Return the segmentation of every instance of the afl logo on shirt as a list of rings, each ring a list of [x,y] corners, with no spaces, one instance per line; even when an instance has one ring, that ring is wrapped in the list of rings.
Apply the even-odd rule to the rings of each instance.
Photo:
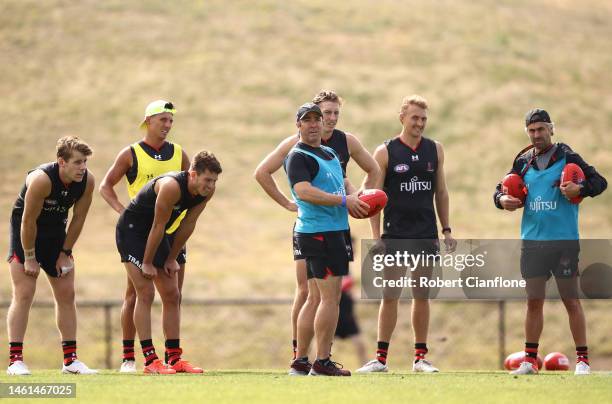
[[[409,166],[406,164],[399,164],[394,167],[394,171],[397,173],[403,173],[408,171],[409,170]]]

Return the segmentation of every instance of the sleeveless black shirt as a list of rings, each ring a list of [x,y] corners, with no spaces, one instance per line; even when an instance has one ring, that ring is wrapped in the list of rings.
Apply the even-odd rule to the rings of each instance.
[[[191,208],[206,200],[206,197],[198,195],[195,196],[191,195],[188,189],[188,171],[182,171],[180,172],[172,172],[156,177],[147,183],[130,203],[126,209],[126,215],[135,222],[138,228],[149,231],[152,226],[155,214],[155,207],[157,196],[154,187],[157,181],[162,178],[170,177],[177,181],[180,187],[181,193],[179,201],[175,204],[170,218],[166,224],[165,228],[168,229],[182,212]]]
[[[383,190],[388,194],[388,202],[384,210],[383,235],[387,238],[430,239],[437,239],[437,232],[436,218],[433,200],[436,183],[436,175],[438,167],[438,159],[436,145],[434,141],[423,137],[419,145],[414,149],[402,142],[400,137],[385,141],[388,153],[388,165]]]
[[[51,180],[51,193],[45,198],[41,212],[37,220],[37,237],[51,237],[64,234],[68,218],[68,211],[83,194],[86,188],[87,180],[87,170],[81,182],[74,181],[67,185],[62,182],[59,175],[59,164],[55,162],[43,164],[28,172],[28,174],[39,169],[43,171]],[[11,220],[13,224],[20,226],[23,214],[27,188],[26,184],[24,184],[13,207]]]
[[[349,151],[346,137],[346,133],[337,129],[334,129],[331,136],[327,141],[322,138],[321,144],[329,147],[333,149],[338,154],[343,172],[343,174],[346,174],[347,165],[350,159],[350,155]]]

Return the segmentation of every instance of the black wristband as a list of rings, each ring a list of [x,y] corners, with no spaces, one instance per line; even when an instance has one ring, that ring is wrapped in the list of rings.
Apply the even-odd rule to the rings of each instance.
[[[444,227],[442,230],[442,234],[444,234],[446,232],[451,233],[452,231],[450,227]]]
[[[66,249],[62,248],[61,250],[65,255],[70,257],[72,254],[72,250],[70,249]]]

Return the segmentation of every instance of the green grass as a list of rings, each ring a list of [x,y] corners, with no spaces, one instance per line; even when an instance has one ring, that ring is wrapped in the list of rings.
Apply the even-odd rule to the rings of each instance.
[[[516,152],[528,142],[522,128],[524,112],[535,106],[547,107],[556,123],[555,140],[568,142],[606,177],[612,179],[612,80],[607,80],[612,62],[612,2],[604,0],[536,0],[496,1],[442,0],[433,2],[392,0],[336,2],[325,0],[236,0],[123,1],[3,0],[0,16],[0,50],[7,63],[0,63],[0,92],[3,96],[3,121],[0,131],[4,146],[0,166],[0,214],[6,230],[10,210],[28,169],[54,158],[54,144],[61,135],[76,134],[88,141],[95,152],[88,164],[99,182],[120,149],[141,137],[137,127],[147,102],[168,97],[179,107],[171,137],[190,154],[204,148],[214,151],[224,168],[214,200],[208,205],[189,244],[189,258],[184,295],[191,298],[256,297],[290,297],[295,285],[289,233],[295,216],[275,205],[251,178],[257,163],[282,139],[295,131],[295,108],[323,88],[334,88],[345,100],[338,127],[358,135],[369,151],[401,130],[396,114],[403,96],[417,92],[430,102],[428,135],[444,143],[453,233],[460,238],[517,238],[521,216],[496,210],[491,202],[492,189],[509,167]],[[290,339],[289,308],[188,308],[184,311],[183,332],[190,359],[218,368],[281,367],[286,361]],[[114,231],[117,216],[96,193],[82,236],[75,247],[78,300],[122,299],[125,274],[116,253]],[[495,348],[495,313],[482,304],[434,305],[431,326],[432,360],[443,369],[494,368],[499,364],[494,349],[464,365],[463,356],[477,349],[472,341]],[[33,366],[46,369],[56,363],[61,352],[51,310],[33,310],[26,339],[26,355]],[[612,369],[612,344],[607,327],[597,320],[610,315],[610,301],[589,304],[587,314],[592,360],[597,369]],[[580,207],[581,236],[588,238],[612,237],[612,190],[595,199],[587,199]],[[79,318],[79,353],[91,366],[102,366],[101,312],[83,309]],[[552,314],[548,307],[542,345],[569,354],[573,351],[565,314],[557,303]],[[508,311],[507,350],[522,350],[524,304],[515,304]],[[408,307],[404,308],[394,337],[394,361],[410,361],[398,353],[412,344]],[[361,325],[370,351],[376,344],[376,307],[359,308]],[[5,266],[0,272],[0,300],[11,299],[11,283]],[[350,225],[356,238],[369,237],[369,223],[354,219]],[[114,358],[119,359],[119,323],[117,309],[113,313]],[[51,291],[41,276],[36,300],[52,300]],[[352,163],[347,170],[353,182],[359,183],[363,173]],[[338,357],[348,362],[353,353],[338,343]],[[6,232],[0,238],[0,252],[8,251]],[[282,172],[275,176],[286,192],[286,178]],[[160,323],[157,316],[153,324],[159,346]],[[128,199],[122,183],[117,187],[123,201]],[[1,331],[0,346],[6,346],[6,332]],[[240,335],[250,335],[251,344],[242,343]],[[215,356],[218,351],[227,353],[222,359]]]
[[[208,372],[203,375],[150,376],[146,375],[121,375],[115,372],[108,372],[95,376],[83,376],[61,375],[56,370],[36,371],[32,377],[10,378],[0,375],[0,382],[57,383],[77,382],[77,400],[89,403],[119,402],[124,403],[161,402],[262,403],[354,403],[361,402],[394,403],[400,402],[423,403],[441,402],[452,403],[495,402],[499,403],[534,402],[606,402],[612,393],[612,373],[598,373],[585,377],[576,377],[569,372],[544,372],[537,376],[514,377],[502,372],[458,372],[429,375],[400,372],[370,375],[355,375],[349,378],[299,377],[288,377],[283,370],[233,370]]]

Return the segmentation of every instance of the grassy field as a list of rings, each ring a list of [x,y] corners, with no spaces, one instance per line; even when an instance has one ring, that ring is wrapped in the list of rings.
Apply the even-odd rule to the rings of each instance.
[[[233,370],[206,373],[200,376],[192,375],[165,376],[121,375],[115,372],[108,372],[95,376],[83,376],[61,375],[55,370],[39,371],[30,377],[10,378],[0,375],[0,382],[39,383],[64,383],[75,382],[77,400],[81,402],[94,403],[119,402],[124,403],[138,403],[153,399],[156,403],[171,402],[197,402],[234,403],[238,402],[261,403],[279,402],[306,403],[318,402],[329,403],[343,402],[358,403],[395,403],[400,402],[423,403],[439,402],[450,403],[468,403],[479,402],[514,403],[523,401],[568,403],[581,402],[607,402],[612,392],[611,373],[599,373],[584,377],[576,377],[567,372],[545,372],[537,376],[511,376],[501,372],[457,372],[428,375],[398,372],[388,374],[356,375],[349,378],[291,377],[275,370]]]
[[[146,104],[157,97],[170,99],[179,107],[171,137],[191,153],[204,148],[214,151],[225,167],[215,195],[189,244],[188,274],[184,291],[185,297],[289,297],[294,283],[289,236],[294,217],[269,199],[251,177],[256,164],[283,138],[294,132],[295,108],[323,88],[334,88],[346,99],[338,127],[358,135],[369,150],[400,131],[397,113],[403,95],[421,93],[431,104],[427,134],[445,144],[446,172],[451,201],[451,224],[456,238],[517,238],[520,215],[497,211],[490,200],[493,188],[509,167],[514,154],[528,143],[523,130],[523,114],[536,105],[548,109],[557,125],[555,139],[569,143],[605,176],[612,179],[612,138],[608,135],[612,122],[612,45],[612,3],[601,0],[585,0],[578,6],[570,0],[464,1],[407,2],[398,0],[332,2],[321,0],[276,1],[129,1],[5,0],[0,18],[0,50],[6,63],[0,64],[0,91],[3,95],[3,157],[0,161],[0,216],[6,219],[27,170],[40,163],[54,159],[54,144],[61,135],[78,134],[96,150],[89,166],[99,182],[120,149],[142,137],[137,128]],[[218,342],[219,350],[243,352],[213,366],[240,368],[260,362],[260,351],[241,348],[226,325],[238,323],[242,333],[266,323],[257,345],[274,352],[274,362],[259,367],[285,367],[289,315],[285,307],[268,311],[255,309],[237,315],[233,308],[219,310],[209,319],[207,310],[188,309],[183,323],[191,344],[201,340],[195,329]],[[117,216],[97,194],[83,233],[76,247],[78,300],[121,299],[124,273],[115,250],[114,227]],[[581,204],[581,235],[587,238],[612,237],[612,192]],[[432,319],[442,336],[459,336],[464,328],[477,327],[474,335],[485,335],[496,324],[476,321],[486,317],[486,306],[465,319],[462,309],[441,305]],[[609,313],[609,302],[595,302],[589,318],[593,340],[603,342],[611,327],[596,320]],[[42,311],[31,324],[28,336],[32,341],[54,335],[50,311]],[[566,320],[562,313],[547,318],[545,333],[558,334],[554,329],[564,329],[564,350],[568,345]],[[513,346],[520,350],[522,306],[517,304],[512,315]],[[369,306],[362,311],[369,344],[373,343],[376,311]],[[10,281],[6,270],[0,273],[0,301],[10,300]],[[101,336],[96,324],[83,316],[81,335]],[[366,221],[352,221],[351,228],[358,238],[370,235]],[[45,281],[40,280],[37,300],[52,299]],[[469,338],[461,337],[453,352],[469,352]],[[606,346],[594,354],[600,360],[612,358],[612,350]],[[353,164],[348,173],[356,184],[362,175]],[[474,366],[496,367],[495,356]],[[266,346],[267,338],[279,338],[283,345]],[[7,237],[1,237],[0,250],[7,250]],[[286,190],[284,175],[280,172],[277,179]],[[453,364],[463,369],[459,353]],[[128,198],[122,186],[118,187],[124,201]],[[401,344],[410,344],[407,330]]]

